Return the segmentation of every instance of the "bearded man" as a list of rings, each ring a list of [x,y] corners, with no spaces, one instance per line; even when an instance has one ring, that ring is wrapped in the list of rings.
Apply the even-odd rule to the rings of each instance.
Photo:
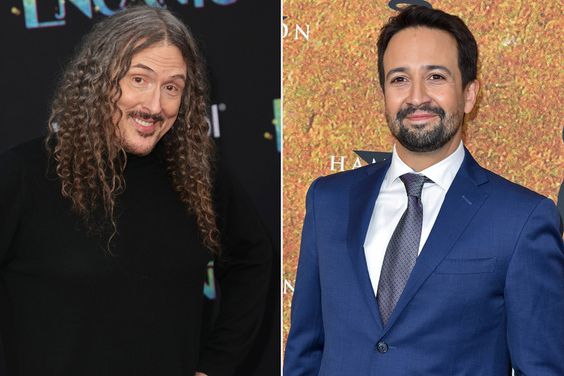
[[[410,5],[383,26],[378,42],[379,77],[384,96],[387,122],[396,141],[391,158],[385,162],[318,179],[310,186],[292,309],[292,320],[285,356],[284,372],[285,376],[314,375],[433,376],[508,375],[513,367],[516,375],[564,375],[562,352],[564,345],[564,248],[559,230],[559,217],[553,202],[480,167],[461,143],[464,115],[473,111],[478,93],[476,40],[461,19],[438,10]]]
[[[64,73],[53,101],[47,140],[36,140],[10,150],[0,158],[0,280],[6,293],[2,300],[1,331],[9,376],[54,375],[232,375],[252,343],[262,317],[270,271],[271,248],[256,215],[220,169],[214,174],[214,146],[208,134],[207,91],[204,68],[193,37],[183,23],[166,10],[135,6],[102,21],[88,34]],[[203,289],[214,261],[221,299],[213,310],[206,309]]]

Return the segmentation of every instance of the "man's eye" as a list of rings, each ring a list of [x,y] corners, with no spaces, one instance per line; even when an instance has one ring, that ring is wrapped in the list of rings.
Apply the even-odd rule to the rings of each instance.
[[[167,84],[163,86],[163,88],[168,95],[171,96],[177,96],[181,94],[181,87],[180,89],[177,85],[171,84]]]
[[[396,77],[391,80],[391,83],[400,83],[405,82],[407,81],[405,77],[398,76],[400,77]]]
[[[430,77],[431,80],[444,80],[445,78],[445,77],[439,74],[432,74]]]
[[[135,84],[140,85],[144,83],[145,82],[143,78],[138,76],[133,76],[135,77],[132,77],[133,84],[134,82]]]

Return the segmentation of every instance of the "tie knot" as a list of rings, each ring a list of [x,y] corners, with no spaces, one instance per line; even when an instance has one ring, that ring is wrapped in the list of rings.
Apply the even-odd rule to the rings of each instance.
[[[409,196],[415,196],[420,198],[423,186],[425,182],[431,182],[430,179],[423,175],[412,173],[408,173],[401,176],[400,177],[406,188],[407,194]]]

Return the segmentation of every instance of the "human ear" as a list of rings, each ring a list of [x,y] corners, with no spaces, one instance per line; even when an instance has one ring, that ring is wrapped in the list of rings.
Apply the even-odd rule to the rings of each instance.
[[[479,80],[474,80],[469,82],[464,89],[464,111],[466,114],[470,113],[475,106],[479,91],[480,85]]]

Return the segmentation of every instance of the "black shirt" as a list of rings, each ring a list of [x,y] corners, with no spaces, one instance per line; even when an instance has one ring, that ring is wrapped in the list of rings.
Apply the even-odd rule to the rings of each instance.
[[[196,369],[213,375],[230,375],[250,346],[261,317],[267,289],[271,251],[262,227],[244,197],[224,177],[224,172],[218,173],[215,196],[223,242],[223,254],[215,263],[215,272],[221,295],[217,317],[212,321],[213,310],[207,309],[203,289],[208,277],[208,265],[212,255],[201,243],[194,216],[188,213],[172,188],[163,163],[157,150],[145,157],[129,156],[124,175],[126,188],[117,200],[116,213],[118,234],[111,242],[111,255],[107,251],[107,236],[88,235],[82,221],[71,209],[71,201],[62,197],[60,180],[47,169],[48,158],[41,140],[36,140],[11,150],[0,157],[0,285],[0,329],[9,376],[64,375],[142,375],[193,376]]]

